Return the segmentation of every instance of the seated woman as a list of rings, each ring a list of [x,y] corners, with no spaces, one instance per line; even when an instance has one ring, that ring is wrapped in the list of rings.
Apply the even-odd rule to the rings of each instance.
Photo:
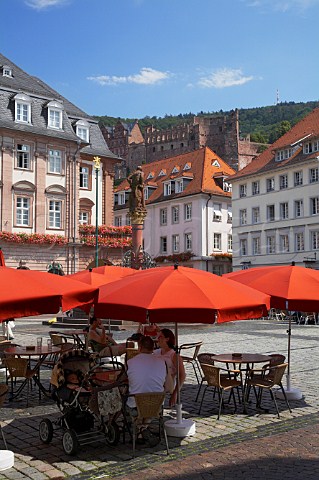
[[[120,356],[126,352],[126,344],[118,344],[111,336],[106,334],[105,328],[101,320],[95,317],[90,317],[90,326],[88,336],[88,344],[92,346],[93,351],[98,352],[100,357],[107,356]]]
[[[175,337],[173,333],[170,329],[165,328],[159,331],[157,339],[158,344],[160,348],[154,351],[154,355],[159,355],[165,360],[172,377],[174,381],[175,385],[173,392],[171,395],[169,403],[171,407],[176,404],[177,396],[177,387],[176,383],[177,367],[179,370],[179,385],[180,389],[181,389],[186,377],[185,373],[184,364],[182,358],[177,356],[174,348],[175,346]],[[178,365],[177,363],[177,359],[178,357]]]

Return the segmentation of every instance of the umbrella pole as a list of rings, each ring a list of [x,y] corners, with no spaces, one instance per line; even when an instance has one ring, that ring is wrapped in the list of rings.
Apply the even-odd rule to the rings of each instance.
[[[182,405],[180,402],[180,388],[179,365],[179,358],[180,353],[178,345],[178,326],[176,321],[175,326],[176,355],[177,371],[176,381],[177,387],[177,392],[176,415],[176,419],[169,420],[165,422],[165,430],[169,436],[178,437],[182,438],[183,437],[194,435],[196,430],[196,425],[194,421],[190,419],[182,419]]]

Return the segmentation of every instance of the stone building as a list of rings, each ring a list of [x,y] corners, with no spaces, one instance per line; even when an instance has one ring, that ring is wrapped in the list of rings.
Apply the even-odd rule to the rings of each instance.
[[[32,269],[45,270],[47,265],[53,261],[60,263],[65,273],[73,273],[82,265],[81,256],[82,245],[79,239],[79,224],[91,223],[95,224],[97,211],[99,224],[111,224],[113,220],[113,173],[117,158],[108,148],[97,122],[42,81],[26,73],[7,58],[0,54],[0,226],[0,245],[4,253],[7,266],[17,267],[20,261],[24,261]],[[94,249],[86,247],[86,263],[94,259]],[[101,161],[97,179],[94,157],[100,157]],[[98,189],[98,210],[96,206],[97,190]]]
[[[130,172],[135,169],[138,164],[149,163],[193,151],[206,146],[213,150],[235,170],[243,168],[257,156],[260,144],[250,142],[249,138],[241,139],[239,135],[239,126],[238,109],[227,115],[209,116],[195,116],[192,124],[185,123],[165,130],[160,130],[151,126],[145,127],[144,138],[139,127],[138,135],[133,135],[133,130],[136,126],[136,121],[131,128],[119,121],[113,129],[109,127],[102,127],[103,134],[112,152],[122,157],[123,161],[116,171],[117,178],[125,177],[125,165]]]

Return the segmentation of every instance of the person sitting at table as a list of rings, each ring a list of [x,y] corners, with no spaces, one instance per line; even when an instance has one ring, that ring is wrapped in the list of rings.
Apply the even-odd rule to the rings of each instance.
[[[88,342],[92,348],[94,352],[98,352],[100,357],[115,356],[120,356],[126,352],[126,344],[118,344],[111,336],[106,334],[105,328],[101,320],[94,316],[90,318],[90,326],[88,334]]]
[[[177,367],[179,370],[179,388],[181,389],[186,377],[184,365],[183,361],[181,357],[176,355],[175,348],[175,336],[170,329],[165,328],[160,330],[157,338],[157,342],[160,347],[154,351],[154,355],[159,356],[166,361],[171,375],[175,383],[175,386],[170,398],[169,405],[173,407],[176,403],[177,397],[177,383],[176,385]],[[178,366],[177,363],[177,359],[178,357]]]
[[[133,417],[137,417],[137,410],[135,400],[133,395],[138,393],[159,392],[164,392],[169,381],[168,377],[168,369],[165,363],[157,356],[153,355],[154,346],[154,342],[152,338],[148,336],[143,336],[140,341],[139,346],[139,354],[127,361],[127,373],[129,389],[129,394],[126,405],[128,413]],[[158,444],[160,439],[147,429],[146,421],[140,425],[140,433],[142,437],[150,446],[154,446]]]

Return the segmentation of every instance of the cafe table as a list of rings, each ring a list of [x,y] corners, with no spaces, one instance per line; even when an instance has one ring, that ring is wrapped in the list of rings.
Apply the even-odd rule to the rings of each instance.
[[[227,369],[229,369],[229,365],[233,365],[234,371],[238,368],[241,372],[245,374],[243,378],[244,378],[242,388],[243,396],[245,393],[247,374],[250,369],[254,368],[254,364],[262,363],[267,364],[271,360],[271,356],[262,354],[254,353],[227,353],[225,354],[218,354],[211,357],[211,359],[215,362],[225,363],[227,365]],[[244,411],[245,414],[245,408]]]
[[[39,388],[39,393],[43,393],[44,395],[49,396],[48,392],[42,384],[40,380],[40,369],[44,362],[46,358],[50,355],[56,355],[62,351],[61,347],[52,346],[51,348],[46,345],[40,347],[36,346],[11,346],[4,350],[4,354],[7,356],[28,357],[30,361],[33,356],[36,362],[33,369],[37,374],[33,377],[35,382]]]

